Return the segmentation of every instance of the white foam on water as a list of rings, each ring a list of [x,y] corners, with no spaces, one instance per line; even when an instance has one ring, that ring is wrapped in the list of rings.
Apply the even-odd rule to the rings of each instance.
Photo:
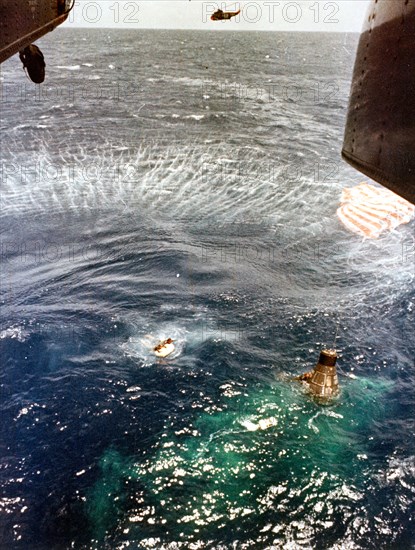
[[[197,121],[203,120],[205,117],[205,115],[189,115],[183,118],[188,119],[193,119]]]
[[[19,341],[20,342],[24,342],[29,334],[29,332],[23,327],[18,325],[16,326],[12,326],[0,331],[0,339],[15,339]]]
[[[74,71],[80,70],[81,66],[79,65],[63,66],[59,65],[55,68],[67,70]]]
[[[121,348],[126,355],[136,358],[142,363],[142,366],[148,366],[160,363],[168,363],[176,360],[181,356],[185,349],[186,345],[201,341],[201,337],[195,332],[193,332],[183,324],[173,323],[163,323],[159,324],[146,322],[141,324],[142,329],[138,327],[134,335],[129,337],[128,341],[121,344]],[[175,348],[173,352],[169,356],[164,359],[158,358],[154,352],[154,348],[161,342],[169,338],[173,340]]]
[[[172,311],[177,309],[178,322],[164,322],[158,323],[153,319],[137,318],[131,322],[130,331],[131,335],[126,342],[120,344],[121,350],[127,355],[138,359],[145,366],[153,365],[160,361],[168,363],[177,360],[184,354],[188,357],[192,357],[195,349],[208,341],[217,342],[237,343],[240,336],[237,332],[219,327],[215,319],[211,318],[207,312],[192,309],[190,313],[176,307],[167,305],[161,307],[161,311]],[[164,359],[157,358],[154,352],[155,346],[169,338],[173,339],[175,350]]]

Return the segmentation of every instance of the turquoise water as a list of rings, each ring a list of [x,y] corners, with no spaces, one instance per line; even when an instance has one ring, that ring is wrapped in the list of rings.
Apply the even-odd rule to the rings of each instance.
[[[117,525],[116,546],[122,548],[122,541],[134,540],[143,547],[158,547],[174,534],[184,547],[199,541],[218,541],[228,548],[238,540],[239,547],[248,548],[257,545],[283,545],[290,539],[307,546],[332,547],[336,542],[336,533],[343,531],[343,545],[356,540],[371,528],[367,507],[367,491],[381,493],[382,485],[372,473],[374,453],[370,424],[381,421],[385,411],[385,404],[393,391],[393,382],[382,379],[346,380],[340,397],[329,406],[318,405],[295,383],[285,379],[263,388],[253,388],[249,391],[235,383],[221,386],[222,399],[184,428],[177,429],[169,422],[147,460],[137,461],[112,449],[107,450],[101,460],[101,477],[90,493],[88,512],[98,540]],[[115,519],[120,517],[128,499],[130,513],[120,521]],[[381,541],[384,532],[382,527],[371,533]]]

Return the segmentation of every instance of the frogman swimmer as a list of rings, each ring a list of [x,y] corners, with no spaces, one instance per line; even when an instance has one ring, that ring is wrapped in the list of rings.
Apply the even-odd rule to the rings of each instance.
[[[26,69],[29,76],[32,81],[39,84],[43,82],[45,77],[45,65],[44,57],[40,49],[36,45],[32,44],[19,51],[19,56],[24,68]]]

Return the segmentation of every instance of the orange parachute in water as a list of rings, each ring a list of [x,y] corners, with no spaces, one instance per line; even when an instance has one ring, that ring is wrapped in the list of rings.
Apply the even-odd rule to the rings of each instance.
[[[354,187],[344,189],[341,198],[341,206],[337,209],[337,214],[340,220],[347,229],[361,236],[373,239],[379,237],[382,232],[393,229],[402,224],[410,222],[414,215],[415,206],[399,196],[387,189],[376,187],[367,183],[362,183]]]
[[[219,9],[213,13],[211,17],[211,20],[215,21],[222,20],[229,20],[233,17],[237,16],[242,11],[240,10],[233,12],[225,12],[220,9]]]

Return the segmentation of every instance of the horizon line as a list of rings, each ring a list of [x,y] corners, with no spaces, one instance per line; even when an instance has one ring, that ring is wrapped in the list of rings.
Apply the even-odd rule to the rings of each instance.
[[[112,30],[116,29],[122,31],[140,31],[144,30],[157,31],[159,30],[174,31],[178,30],[183,31],[194,31],[201,32],[224,33],[238,32],[243,33],[256,33],[260,32],[273,33],[283,33],[290,34],[294,33],[323,34],[361,34],[361,31],[351,30],[317,30],[285,30],[263,29],[201,29],[196,27],[192,28],[186,27],[139,27],[121,27],[117,25],[111,26],[103,26],[101,27],[89,25],[79,25],[73,26],[63,25],[54,30],[76,29],[103,30]]]

